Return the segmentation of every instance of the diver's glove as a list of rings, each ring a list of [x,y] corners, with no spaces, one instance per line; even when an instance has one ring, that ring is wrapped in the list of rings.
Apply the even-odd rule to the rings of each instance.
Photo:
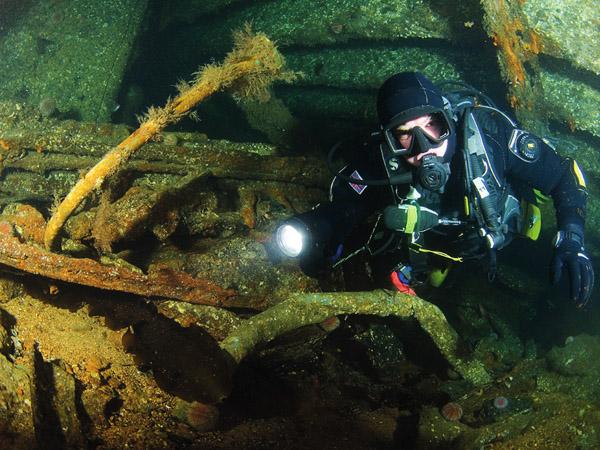
[[[594,274],[591,259],[586,255],[583,244],[583,230],[577,227],[577,230],[559,231],[556,236],[554,242],[555,249],[551,264],[551,281],[554,285],[560,280],[563,270],[566,266],[570,279],[570,296],[578,308],[584,307],[589,302],[593,288],[594,282]]]
[[[426,207],[422,207],[415,201],[409,201],[398,205],[391,205],[385,208],[383,216],[385,226],[389,229],[402,232],[409,234],[427,230],[439,224],[439,218],[436,212]]]

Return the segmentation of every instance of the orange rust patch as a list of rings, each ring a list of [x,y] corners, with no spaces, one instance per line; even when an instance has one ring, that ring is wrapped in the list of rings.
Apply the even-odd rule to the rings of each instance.
[[[11,149],[11,146],[9,142],[3,139],[0,139],[0,146],[2,149],[7,151]]]
[[[240,214],[243,222],[249,229],[254,229],[256,225],[256,220],[255,207],[257,200],[256,193],[251,190],[243,187],[238,190],[241,205],[240,210]]]
[[[104,364],[99,357],[95,356],[91,356],[90,358],[85,361],[85,370],[90,373],[97,373],[103,368]]]
[[[254,229],[256,225],[255,213],[252,207],[245,207],[240,210],[242,220],[245,225],[250,229]]]
[[[533,31],[529,31],[529,41],[524,44],[524,48],[532,54],[536,55],[542,52],[544,47],[538,34]]]
[[[493,34],[492,39],[493,45],[499,47],[504,56],[507,75],[510,81],[516,84],[523,84],[525,77],[525,72],[521,61],[514,48],[514,40],[506,36],[502,36],[498,34]]]
[[[14,234],[14,226],[6,221],[0,221],[0,263],[26,272],[68,282],[97,287],[103,289],[134,293],[142,296],[173,298],[192,303],[226,307],[235,304],[237,294],[236,290],[223,288],[213,281],[192,276],[186,272],[171,270],[167,267],[152,266],[147,275],[122,267],[106,266],[88,258],[73,258],[45,251],[37,246],[21,242]]]
[[[523,63],[527,60],[540,49],[539,40],[529,32],[529,43],[524,43],[522,38],[526,28],[523,23],[518,17],[513,19],[509,16],[509,11],[505,4],[504,0],[499,0],[495,10],[497,14],[496,23],[492,26],[496,29],[492,36],[492,41],[494,45],[498,47],[503,59],[505,74],[509,82],[518,86],[523,86],[526,80],[526,74]]]
[[[19,204],[14,207],[4,211],[3,217],[11,227],[16,226],[19,230],[20,237],[27,241],[32,241],[39,244],[43,243],[43,237],[46,224],[44,217],[39,211],[32,206],[23,204]]]
[[[522,62],[521,45],[516,33],[524,29],[522,22],[518,19],[511,21],[507,20],[503,26],[503,36],[501,36],[499,41],[501,49],[504,53],[506,61],[506,69],[512,81],[516,83],[523,84],[525,80],[525,71]]]

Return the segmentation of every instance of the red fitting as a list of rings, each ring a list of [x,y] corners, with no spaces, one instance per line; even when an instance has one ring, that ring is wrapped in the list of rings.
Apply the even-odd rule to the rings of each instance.
[[[397,273],[398,272],[392,271],[390,274],[390,279],[395,288],[400,292],[404,293],[409,295],[416,296],[416,294],[414,290],[407,284],[403,283],[400,279]]]

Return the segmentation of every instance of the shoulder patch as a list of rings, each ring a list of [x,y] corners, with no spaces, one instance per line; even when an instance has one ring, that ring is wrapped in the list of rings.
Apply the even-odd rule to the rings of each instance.
[[[349,184],[353,190],[357,192],[357,194],[361,195],[367,187],[367,185],[364,185],[350,182]],[[350,176],[350,178],[361,180],[363,180],[362,176],[361,176],[357,170],[354,170]]]
[[[518,129],[514,129],[511,136],[508,146],[510,151],[523,161],[530,163],[537,161],[540,157],[542,142],[538,137],[528,132]]]

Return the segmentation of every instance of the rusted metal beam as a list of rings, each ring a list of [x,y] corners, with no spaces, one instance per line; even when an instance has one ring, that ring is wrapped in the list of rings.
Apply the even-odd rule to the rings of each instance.
[[[240,307],[240,300],[235,290],[223,288],[213,281],[196,278],[187,273],[164,267],[154,267],[146,274],[128,267],[108,266],[88,258],[75,258],[46,251],[36,245],[21,242],[10,222],[0,221],[0,264],[29,273],[67,282],[109,290],[133,293],[141,296],[170,298],[190,303],[224,307]]]

